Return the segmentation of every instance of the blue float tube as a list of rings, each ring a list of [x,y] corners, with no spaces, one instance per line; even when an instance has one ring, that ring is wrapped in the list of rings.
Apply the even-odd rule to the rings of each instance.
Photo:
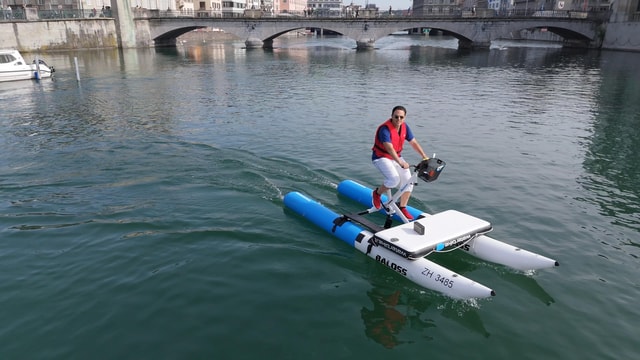
[[[356,239],[364,230],[357,225],[351,222],[346,222],[340,226],[336,226],[334,232],[334,220],[342,216],[327,208],[318,202],[298,192],[290,192],[284,196],[284,205],[312,222],[321,228],[337,237],[353,247]]]

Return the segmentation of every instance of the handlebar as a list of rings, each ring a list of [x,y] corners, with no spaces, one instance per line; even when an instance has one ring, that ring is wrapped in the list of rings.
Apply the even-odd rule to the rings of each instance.
[[[442,160],[434,157],[426,160],[422,160],[418,165],[413,166],[419,178],[426,182],[430,182],[435,181],[438,177],[440,173],[444,168],[447,164]]]

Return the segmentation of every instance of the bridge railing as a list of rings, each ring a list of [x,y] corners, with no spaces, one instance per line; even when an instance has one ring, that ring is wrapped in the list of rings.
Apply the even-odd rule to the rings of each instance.
[[[22,20],[26,21],[49,20],[67,20],[85,18],[102,17],[111,18],[112,14],[110,9],[97,10],[95,11],[88,9],[67,9],[45,10],[41,10],[35,7],[18,7],[14,10],[8,11],[5,9],[0,11],[0,21],[11,21]]]
[[[168,10],[149,9],[136,7],[131,9],[135,18],[234,18],[253,18],[288,20],[316,19],[329,20],[363,20],[368,19],[391,20],[410,19],[414,20],[447,19],[463,18],[467,20],[471,19],[498,18],[518,19],[535,17],[540,18],[556,18],[585,19],[593,21],[607,21],[612,13],[608,10],[577,11],[573,10],[555,10],[541,11],[533,9],[476,11],[457,9],[446,13],[432,14],[403,13],[390,16],[385,12],[371,12],[357,17],[351,12],[334,13],[326,16],[321,13],[310,13],[303,12],[297,13],[285,12],[275,13],[271,11],[249,10],[242,12],[223,12],[219,10]],[[28,21],[41,20],[52,20],[105,17],[111,19],[112,13],[109,7],[102,9],[75,9],[41,10],[35,7],[16,7],[13,11],[0,10],[0,21],[7,21],[24,20]],[[640,21],[640,13],[636,13],[633,21]]]
[[[445,13],[431,14],[403,13],[390,16],[385,13],[370,13],[375,15],[354,17],[353,13],[343,13],[324,16],[320,13],[295,13],[285,12],[277,13],[258,10],[246,10],[242,13],[226,13],[219,10],[192,10],[188,11],[174,10],[165,10],[133,9],[135,18],[224,18],[243,18],[289,20],[317,19],[342,21],[346,19],[353,20],[363,20],[368,19],[391,20],[409,19],[414,20],[447,19],[483,19],[490,18],[494,19],[505,18],[509,19],[536,18],[554,18],[585,19],[598,21],[606,21],[610,15],[610,11],[606,10],[577,11],[573,10],[557,10],[541,11],[534,9],[525,9],[497,11],[486,9],[486,11],[477,11],[457,9]]]

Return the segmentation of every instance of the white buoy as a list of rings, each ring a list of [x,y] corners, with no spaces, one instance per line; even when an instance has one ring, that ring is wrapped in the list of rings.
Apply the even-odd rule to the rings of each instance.
[[[77,57],[74,57],[74,61],[76,73],[76,77],[78,82],[80,81],[80,78],[78,64]]]

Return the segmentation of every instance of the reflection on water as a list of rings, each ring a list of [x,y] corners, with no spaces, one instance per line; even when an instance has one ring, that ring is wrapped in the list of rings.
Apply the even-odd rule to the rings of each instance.
[[[362,307],[361,314],[365,327],[365,334],[370,338],[387,348],[392,348],[402,343],[398,338],[400,332],[408,320],[406,315],[396,309],[399,304],[400,292],[396,291],[390,294],[383,294],[375,289],[366,292],[373,304],[373,309]],[[423,324],[427,324],[426,320]]]
[[[521,273],[516,273],[509,269],[506,269],[506,271],[502,271],[501,274],[502,278],[507,280],[512,283],[524,290],[530,295],[539,300],[543,303],[548,306],[552,305],[555,301],[551,295],[532,277]]]
[[[613,224],[630,228],[636,231],[640,230],[640,188],[638,184],[640,177],[640,74],[636,71],[637,65],[636,59],[628,54],[614,53],[604,53],[601,58],[603,78],[597,94],[598,107],[593,109],[593,127],[591,136],[586,139],[588,151],[585,155],[584,167],[587,172],[579,181],[589,194],[580,200],[598,205],[602,215],[609,217]],[[619,244],[637,246],[638,241],[624,237],[617,239]]]
[[[370,271],[368,275],[373,281],[374,286],[367,294],[373,307],[365,306],[361,309],[361,315],[367,336],[386,348],[390,348],[419,341],[432,340],[437,337],[437,332],[449,327],[449,321],[485,338],[490,337],[490,332],[486,329],[480,313],[481,309],[474,300],[462,301],[449,299],[442,301],[445,296],[416,289],[414,285],[407,280],[398,281],[396,274],[390,273],[383,267],[376,263],[370,263],[369,267]],[[487,264],[462,252],[453,252],[445,254],[436,254],[428,259],[436,262],[461,274],[468,274]],[[407,287],[403,285],[406,281]]]
[[[477,308],[464,302],[456,301],[449,301],[441,305],[435,300],[415,295],[408,291],[392,290],[398,287],[391,284],[389,287],[375,287],[366,293],[371,301],[372,308],[365,306],[361,309],[361,316],[365,329],[365,333],[368,337],[386,348],[390,349],[403,344],[415,343],[415,333],[419,333],[419,340],[433,340],[435,336],[434,332],[438,330],[437,320],[431,317],[430,313],[439,313],[442,317],[450,320],[467,329],[484,337],[489,337],[490,333],[486,329]],[[404,328],[411,329],[413,337],[403,336]],[[437,307],[429,311],[429,307]]]

